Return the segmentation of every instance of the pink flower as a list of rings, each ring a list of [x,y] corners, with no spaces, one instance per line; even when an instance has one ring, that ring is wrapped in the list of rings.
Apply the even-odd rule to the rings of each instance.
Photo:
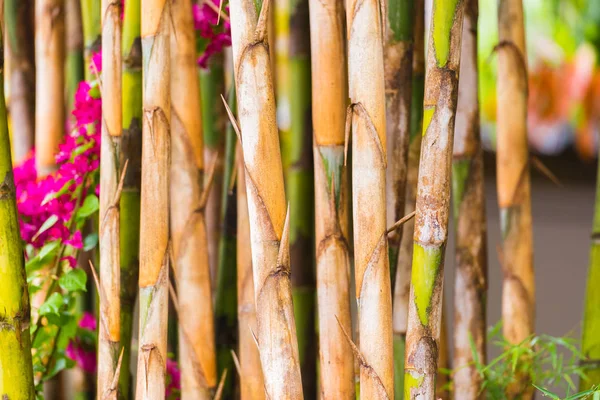
[[[80,337],[76,337],[67,346],[65,353],[68,357],[75,361],[78,366],[87,373],[95,373],[97,368],[96,363],[96,351],[93,344],[85,343]],[[79,323],[79,328],[94,332],[96,329],[96,320],[92,314],[85,312],[82,317]]]
[[[198,59],[198,65],[203,68],[207,68],[210,57],[221,52],[223,48],[231,45],[231,35],[229,22],[222,18],[220,25],[216,24],[219,20],[217,11],[220,5],[220,2],[225,0],[204,0],[202,5],[193,4],[193,12],[195,28],[199,33],[200,37],[207,40],[206,47]],[[228,14],[228,7],[222,7],[224,13]],[[213,6],[209,5],[208,1],[212,1]]]
[[[81,319],[79,323],[79,327],[85,329],[89,330],[94,331],[97,329],[97,325],[96,318],[89,312],[84,312]]]
[[[167,358],[167,364],[166,366],[168,379],[167,380],[166,394],[165,395],[168,400],[170,396],[174,396],[173,399],[179,400],[179,392],[181,388],[181,373],[179,369],[176,361]]]

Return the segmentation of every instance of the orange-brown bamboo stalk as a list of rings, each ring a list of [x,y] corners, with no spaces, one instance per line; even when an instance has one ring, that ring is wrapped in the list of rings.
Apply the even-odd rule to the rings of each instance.
[[[318,317],[319,327],[320,393],[322,399],[353,399],[355,395],[353,352],[340,327],[340,323],[347,332],[352,332],[350,308],[350,252],[348,240],[349,220],[348,176],[344,162],[344,140],[345,112],[347,97],[343,1],[337,0],[311,0],[309,5],[310,19],[314,142],[313,146],[315,177],[315,218],[316,240]]]
[[[456,114],[464,0],[433,0],[430,35],[428,45],[424,100],[423,142],[419,170],[410,297],[406,343],[404,394],[404,399],[423,399],[432,400],[436,398],[436,379],[439,358],[443,291],[444,254],[448,233],[448,221],[450,210],[450,185],[452,150],[454,131],[454,118]]]
[[[360,369],[360,396],[365,399],[382,398],[393,398],[393,354],[391,285],[390,281],[386,218],[386,183],[385,175],[387,159],[386,144],[386,117],[383,56],[383,34],[381,4],[376,0],[351,0],[347,5],[348,67],[352,131],[352,183],[355,259],[355,277],[358,308],[358,326],[360,338],[360,350],[364,359]]]
[[[487,267],[486,227],[483,164],[483,151],[481,144],[479,117],[477,49],[478,0],[467,0],[465,6],[458,101],[456,118],[453,163],[453,191],[454,213],[456,224],[456,261],[454,309],[454,394],[457,399],[473,400],[485,398],[481,389],[482,379],[475,366],[473,348],[480,363],[486,364],[486,313]]]
[[[257,314],[257,335],[267,397],[273,399],[301,399],[303,395],[295,322],[293,311],[290,277],[289,232],[289,211],[286,215],[286,206],[282,167],[276,117],[273,82],[267,39],[268,15],[268,0],[256,7],[253,0],[235,0],[230,3],[235,78],[238,102],[238,113],[242,130],[241,137],[245,167],[252,250],[253,271]]]
[[[36,23],[35,36],[36,86],[35,122],[36,164],[38,174],[45,175],[55,169],[55,155],[64,135],[65,126],[64,95],[65,80],[64,71],[65,45],[64,0],[35,0],[35,19]]]
[[[179,353],[182,377],[181,393],[183,398],[194,399],[211,399],[210,391],[217,386],[214,327],[205,212],[206,200],[203,195],[203,179],[204,171],[202,125],[200,114],[200,95],[196,62],[195,35],[190,0],[179,0],[172,3],[173,32],[170,45],[171,59],[171,198],[178,200],[171,202],[171,225],[173,250],[178,292],[179,326]]]
[[[114,378],[119,357],[120,337],[120,219],[118,200],[119,168],[121,133],[122,126],[121,73],[121,4],[112,0],[102,0],[102,57],[103,61],[102,80],[102,109],[100,183],[102,189],[100,195],[100,237],[99,241],[100,257],[100,320],[98,340],[98,359],[97,398],[102,399],[117,398],[117,386]]]
[[[247,197],[243,162],[239,161],[237,175],[237,280],[238,302],[239,350],[240,364],[241,400],[258,400],[265,399],[264,381],[258,348],[253,335],[257,328],[253,277],[250,240],[250,232]]]
[[[170,29],[172,22],[170,12],[170,0],[142,0],[141,38],[144,63],[143,107],[144,111],[143,124],[140,247],[140,276],[139,280],[140,292],[139,296],[140,312],[136,396],[137,400],[148,399],[164,399],[167,349],[168,290],[169,260],[169,184],[170,160]]]

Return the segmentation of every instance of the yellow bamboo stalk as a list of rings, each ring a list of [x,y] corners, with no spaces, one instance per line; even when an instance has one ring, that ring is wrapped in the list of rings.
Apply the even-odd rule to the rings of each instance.
[[[102,80],[102,106],[100,185],[102,189],[100,195],[100,238],[99,242],[101,295],[100,300],[100,321],[98,341],[98,359],[97,398],[102,399],[117,398],[116,382],[113,382],[119,357],[120,335],[120,217],[118,201],[119,163],[122,122],[121,105],[121,12],[119,3],[112,0],[102,0],[102,57],[103,61]]]
[[[358,326],[360,337],[360,350],[364,359],[360,369],[360,396],[365,399],[393,397],[392,303],[386,225],[386,192],[385,175],[387,159],[386,144],[386,118],[383,55],[383,36],[381,4],[378,0],[352,0],[347,3],[348,64],[350,97],[352,104],[352,183],[355,259],[355,277],[358,306]]]
[[[286,212],[286,207],[282,167],[276,117],[273,82],[267,39],[268,11],[268,0],[257,8],[253,0],[235,0],[230,3],[235,78],[238,102],[238,111],[242,131],[241,136],[244,159],[248,200],[257,321],[257,335],[267,397],[273,399],[299,399],[303,397],[299,358],[291,291],[289,253],[289,216]]]
[[[237,181],[237,272],[238,308],[239,343],[241,395],[241,400],[260,400],[265,399],[264,381],[258,348],[253,335],[257,329],[256,314],[250,240],[250,230],[246,189],[243,163],[241,161],[238,166]]]
[[[55,170],[55,155],[62,140],[65,128],[64,91],[65,26],[64,21],[64,0],[35,0],[35,18],[36,22],[35,37],[36,83],[35,123],[36,163],[38,174],[45,175]]]
[[[354,372],[354,360],[352,350],[345,338],[337,320],[347,332],[351,332],[350,295],[350,250],[348,244],[349,216],[348,177],[344,162],[344,141],[345,109],[347,96],[343,1],[338,0],[310,0],[309,9],[310,17],[313,117],[314,137],[313,146],[315,177],[315,218],[317,265],[317,286],[319,331],[320,391],[322,399],[353,399],[355,395]]]
[[[206,224],[203,194],[203,179],[204,171],[202,125],[200,111],[200,95],[196,62],[195,37],[190,0],[179,0],[172,3],[173,32],[170,45],[171,57],[171,178],[171,198],[176,200],[171,203],[171,223],[173,251],[178,290],[179,326],[179,356],[182,376],[181,394],[184,399],[211,399],[210,390],[217,386],[214,327]]]
[[[139,343],[136,394],[136,399],[164,399],[167,349],[168,288],[169,262],[169,179],[170,157],[170,31],[171,23],[170,6],[171,2],[167,0],[142,0],[141,34],[144,72],[143,101],[144,116],[143,123],[140,248],[140,301]]]

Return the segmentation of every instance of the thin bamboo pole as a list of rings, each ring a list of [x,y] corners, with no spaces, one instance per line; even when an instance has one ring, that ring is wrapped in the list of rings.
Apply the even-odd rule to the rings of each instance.
[[[315,219],[317,270],[317,293],[318,297],[320,392],[323,399],[355,399],[354,362],[352,351],[341,330],[339,324],[348,332],[352,331],[350,304],[350,252],[348,240],[349,228],[349,203],[348,176],[344,161],[344,131],[347,94],[343,2],[339,0],[310,0],[310,18],[313,115],[314,138],[313,147],[315,178]]]
[[[241,156],[237,166],[237,280],[239,343],[241,400],[265,400],[264,380],[258,348],[253,335],[257,330],[257,324],[252,266],[252,258],[250,242],[250,229],[244,167]]]
[[[66,26],[66,64],[65,68],[66,80],[66,90],[67,118],[73,109],[74,97],[80,82],[84,80],[84,72],[83,35],[82,18],[80,4],[80,0],[66,0],[65,6],[66,18],[65,24]]]
[[[4,66],[0,64],[0,322],[0,396],[4,399],[35,399],[32,364],[30,330],[30,308],[28,291],[15,197],[16,193],[12,169],[11,150],[7,121],[7,115],[4,96]],[[0,32],[0,54],[3,54],[3,43],[2,32]]]
[[[205,216],[205,206],[203,178],[204,174],[202,123],[200,116],[200,95],[196,62],[195,35],[190,0],[181,0],[172,4],[172,11],[174,32],[171,36],[171,143],[172,154],[171,177],[171,197],[178,200],[171,203],[171,227],[175,269],[179,296],[179,353],[182,376],[182,398],[211,399],[210,391],[217,386],[214,326],[209,262],[207,251],[208,246]]]
[[[35,128],[35,66],[34,31],[31,27],[32,16],[34,12],[34,0],[5,0],[4,4],[5,18],[5,30],[7,41],[8,57],[11,61],[10,66],[10,77],[9,81],[11,94],[9,104],[12,123],[11,125],[14,161],[18,163],[22,161],[34,147]]]
[[[133,394],[130,367],[134,308],[138,290],[139,268],[140,202],[142,135],[142,53],[140,37],[140,0],[126,0],[125,5],[122,34],[122,115],[121,166],[126,160],[129,164],[125,173],[120,203],[121,283],[120,305],[121,309],[120,328],[123,357],[122,366],[119,377],[119,394],[122,399],[131,399]]]
[[[487,238],[483,162],[479,118],[477,44],[478,0],[467,0],[465,6],[458,101],[456,118],[452,176],[454,216],[456,223],[456,244],[455,255],[456,261],[454,315],[454,397],[467,400],[483,399],[482,379],[475,366],[472,342],[478,359],[481,364],[486,364],[486,305],[487,283]]]
[[[421,148],[424,83],[425,68],[424,63],[424,0],[415,0],[414,5],[415,22],[413,28],[414,33],[413,58],[411,112],[406,190],[405,215],[415,211],[420,153]],[[410,295],[410,283],[413,251],[414,219],[410,219],[402,228],[404,240],[400,244],[394,289],[393,314],[394,348],[394,387],[396,399],[402,399],[404,395],[404,362],[406,335],[408,320],[408,307]]]
[[[35,0],[35,18],[36,22],[35,37],[36,72],[35,138],[36,148],[36,165],[38,173],[43,176],[55,170],[55,155],[64,135],[65,121],[64,103],[56,100],[64,98],[64,84],[65,80],[64,71],[65,43],[64,0]]]
[[[250,225],[257,317],[257,334],[267,397],[274,399],[301,399],[303,395],[290,280],[289,227],[289,211],[287,214],[276,118],[273,84],[267,39],[268,13],[268,0],[263,4],[248,0],[233,0],[230,5],[235,78],[238,102],[238,112],[242,129],[241,137],[244,156]]]
[[[144,116],[143,123],[141,215],[140,236],[140,301],[139,343],[136,394],[136,399],[164,399],[167,349],[168,292],[169,260],[169,204],[170,136],[170,29],[172,22],[170,12],[170,0],[142,0],[141,36],[144,72],[143,104]]]
[[[448,218],[450,211],[450,183],[454,120],[457,104],[459,67],[464,3],[460,0],[434,0],[433,4],[430,35],[428,46],[424,101],[423,143],[419,171],[414,240],[413,259],[406,344],[404,394],[404,399],[434,399],[436,394],[436,380],[442,314],[444,253],[448,234]]]
[[[102,111],[100,177],[100,238],[99,242],[100,262],[100,320],[98,340],[98,360],[97,397],[101,399],[116,398],[118,391],[113,382],[119,357],[120,345],[120,218],[118,198],[120,144],[121,140],[122,120],[121,75],[121,5],[110,0],[102,0],[102,57],[103,61],[102,78]]]
[[[101,15],[100,2],[97,0],[80,0],[80,6],[82,18],[84,47],[84,62],[85,66],[84,70],[86,82],[94,79],[94,73],[90,68],[92,54],[100,50],[101,38]]]
[[[389,269],[386,217],[386,198],[385,175],[387,159],[386,144],[385,88],[384,82],[383,47],[384,30],[382,25],[381,4],[378,0],[359,1],[351,0],[346,7],[347,22],[349,93],[351,101],[352,145],[352,183],[356,294],[358,306],[358,326],[360,337],[360,350],[364,359],[360,366],[360,398],[393,398],[393,352],[391,287]]]
[[[504,275],[503,284],[502,313],[504,335],[509,342],[515,344],[519,343],[534,331],[535,306],[535,290],[532,241],[531,199],[526,121],[527,117],[527,68],[525,40],[523,6],[521,0],[500,0],[498,6],[499,30],[497,96],[497,185],[503,243],[502,254]],[[522,391],[514,386],[511,390]]]

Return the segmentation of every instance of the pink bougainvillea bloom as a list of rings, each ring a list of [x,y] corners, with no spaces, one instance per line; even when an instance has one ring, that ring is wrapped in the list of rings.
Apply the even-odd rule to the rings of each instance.
[[[171,359],[167,359],[167,364],[166,366],[168,378],[168,384],[166,388],[166,398],[171,398],[169,397],[179,392],[181,388],[181,373],[178,367],[177,362]],[[179,399],[179,396],[174,399]]]
[[[89,345],[84,344],[79,337],[75,337],[68,345],[64,353],[70,358],[75,361],[78,366],[87,373],[95,373],[97,368],[96,363],[97,358],[95,349]],[[97,327],[96,320],[92,314],[85,311],[79,323],[79,328],[91,331],[95,331]]]

